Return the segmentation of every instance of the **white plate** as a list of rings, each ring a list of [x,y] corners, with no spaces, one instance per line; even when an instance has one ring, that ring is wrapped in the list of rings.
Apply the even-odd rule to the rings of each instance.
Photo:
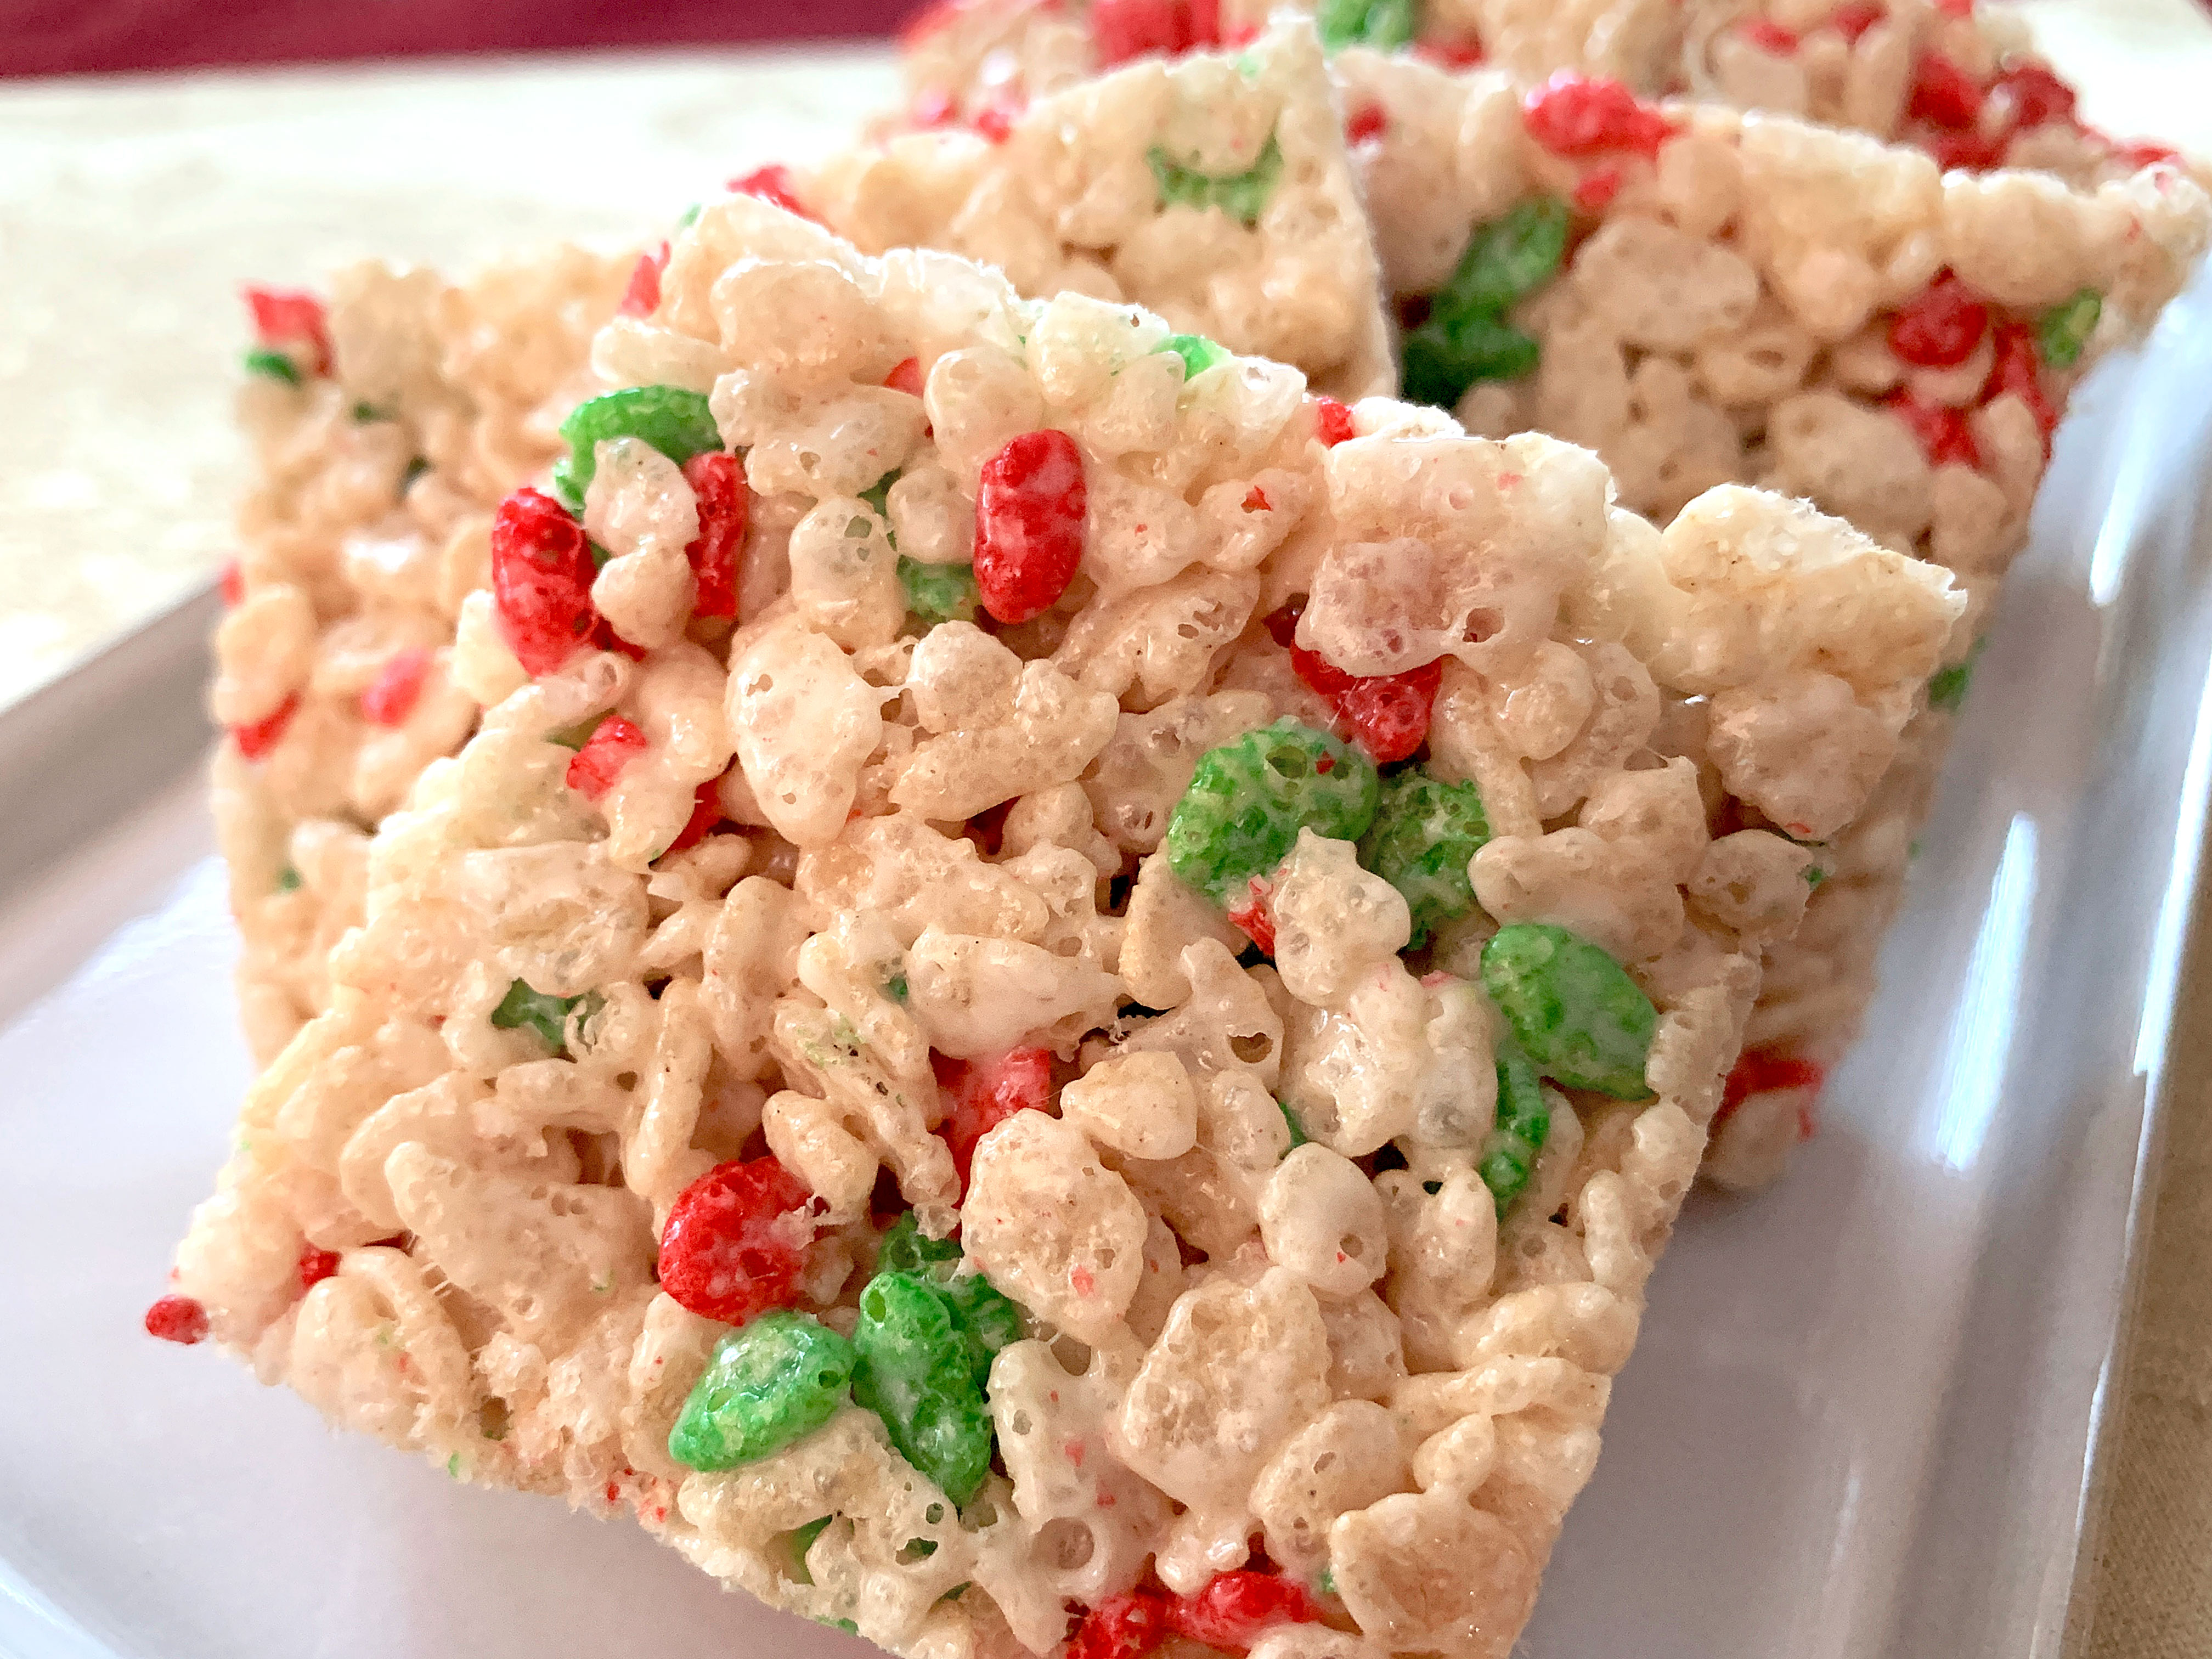
[[[1604,1461],[1562,1539],[1526,1651],[1544,1659],[2056,1653],[2089,1516],[2101,1384],[2121,1312],[2131,1238],[2212,762],[2206,704],[2212,621],[2197,568],[2197,467],[2212,416],[2212,282],[2201,281],[2140,363],[2109,365],[2085,392],[2047,486],[2035,544],[2004,601],[1864,1042],[1831,1089],[1825,1133],[1782,1190],[1753,1203],[1695,1200],[1656,1282],[1641,1347],[1619,1382]],[[50,981],[125,912],[145,910],[0,1037],[1,1114],[15,1156],[0,1171],[0,1293],[15,1341],[0,1380],[0,1650],[27,1659],[432,1659],[647,1653],[666,1659],[782,1648],[809,1659],[860,1645],[726,1595],[632,1528],[569,1516],[547,1501],[466,1490],[422,1463],[325,1432],[308,1408],[213,1352],[164,1346],[138,1331],[188,1208],[208,1188],[246,1073],[226,985],[233,945],[197,799],[179,784],[16,898],[0,921],[0,996]],[[13,784],[0,720],[0,795]]]

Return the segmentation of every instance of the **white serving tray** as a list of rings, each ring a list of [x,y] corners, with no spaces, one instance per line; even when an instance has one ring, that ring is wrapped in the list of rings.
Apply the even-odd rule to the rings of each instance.
[[[1641,1346],[1620,1381],[1598,1474],[1566,1527],[1525,1652],[1534,1659],[1756,1659],[2057,1654],[2095,1504],[2096,1449],[2164,1085],[2166,1044],[2212,771],[2212,610],[2203,585],[2202,466],[2212,424],[2212,280],[2201,280],[2139,361],[2106,365],[2083,392],[2046,487],[2034,544],[2002,603],[1865,1040],[1830,1090],[1826,1130],[1781,1190],[1754,1202],[1695,1198],[1656,1281]],[[209,1187],[247,1069],[228,1002],[233,943],[194,774],[203,732],[147,740],[157,716],[191,706],[204,600],[0,720],[0,1006],[21,1011],[0,1036],[0,1120],[16,1153],[0,1170],[0,1294],[13,1340],[0,1376],[0,1652],[22,1659],[465,1659],[860,1653],[859,1643],[728,1595],[631,1528],[570,1516],[549,1501],[474,1491],[373,1443],[330,1436],[308,1408],[216,1353],[157,1344],[138,1328],[189,1208]]]

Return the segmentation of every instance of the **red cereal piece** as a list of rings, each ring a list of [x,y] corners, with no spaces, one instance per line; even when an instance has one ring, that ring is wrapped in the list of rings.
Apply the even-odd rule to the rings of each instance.
[[[1454,71],[1482,64],[1486,61],[1486,54],[1480,40],[1473,35],[1449,40],[1428,40],[1417,41],[1412,48],[1413,54],[1448,70]]]
[[[218,577],[218,588],[225,606],[234,608],[242,602],[246,593],[245,580],[238,560],[233,559],[222,567]]]
[[[2019,397],[2028,405],[2042,434],[2046,457],[2060,415],[2042,385],[2040,360],[2033,328],[2021,323],[2002,324],[1996,331],[1995,362],[1981,394],[1984,404],[2008,392]]]
[[[1828,24],[1844,36],[1846,41],[1854,45],[1869,28],[1884,21],[1887,15],[1886,8],[1875,0],[1864,0],[1864,3],[1856,3],[1842,7],[1828,19]]]
[[[301,698],[296,692],[288,697],[275,711],[260,720],[232,727],[231,735],[243,757],[249,761],[257,761],[264,757],[280,740],[297,710]]]
[[[797,194],[789,168],[782,164],[770,164],[728,182],[731,193],[753,196],[804,218],[818,221],[817,216],[805,204]]]
[[[887,374],[883,383],[885,387],[900,391],[918,398],[924,395],[925,381],[917,356],[910,356],[900,362]]]
[[[1315,407],[1317,435],[1325,447],[1331,447],[1352,437],[1354,434],[1352,410],[1347,405],[1334,398],[1319,395],[1312,399]]]
[[[327,313],[322,300],[309,292],[247,286],[242,291],[251,311],[257,342],[264,348],[277,349],[289,345],[306,344],[313,349],[312,373],[318,377],[329,375],[334,357],[327,328]]]
[[[1275,956],[1276,933],[1268,902],[1271,896],[1271,884],[1257,876],[1249,878],[1248,900],[1242,903],[1226,908],[1226,918],[1243,933],[1269,957]]]
[[[641,254],[633,270],[618,309],[622,314],[640,318],[651,315],[659,303],[661,278],[670,256],[670,244],[663,240],[655,251]]]
[[[1941,131],[1929,135],[1923,141],[1925,149],[1944,171],[1984,172],[2002,165],[2010,143],[2009,133],[1988,134],[1972,130],[1959,131]]]
[[[1042,1047],[1015,1048],[993,1059],[963,1061],[933,1054],[933,1064],[940,1088],[952,1097],[946,1116],[937,1131],[952,1153],[963,1196],[976,1145],[986,1133],[1022,1109],[1051,1110],[1053,1096],[1051,1051]]]
[[[1242,510],[1247,512],[1264,512],[1271,510],[1271,502],[1262,489],[1255,485],[1249,488],[1242,505]]]
[[[161,1340],[189,1346],[204,1340],[210,1332],[210,1319],[203,1305],[193,1298],[173,1294],[162,1297],[150,1305],[144,1315],[143,1325],[148,1334]]]
[[[1978,468],[1982,464],[1965,410],[1923,402],[1901,388],[1885,399],[1887,407],[1913,431],[1931,466],[1955,461]]]
[[[2132,167],[2139,169],[2164,163],[2178,163],[2181,159],[2180,152],[2170,147],[2150,142],[2115,143],[2115,153]]]
[[[1755,16],[1740,25],[1737,33],[1749,44],[1762,52],[1778,57],[1790,57],[1799,50],[1800,41],[1797,35],[1771,19]]]
[[[319,1249],[308,1243],[301,1250],[296,1265],[302,1294],[323,1279],[334,1276],[337,1273],[341,1261],[341,1253]]]
[[[501,636],[525,670],[535,678],[556,671],[599,630],[600,620],[589,594],[596,570],[583,526],[554,499],[526,487],[508,496],[496,511],[491,533],[493,593]]]
[[[1526,95],[1523,103],[1524,122],[1532,139],[1553,154],[1574,160],[1625,151],[1653,156],[1676,129],[1657,109],[1639,101],[1624,83],[1608,77],[1589,76],[1563,70]]]
[[[376,678],[361,695],[360,704],[364,719],[374,724],[393,727],[404,723],[417,702],[434,657],[428,647],[413,647],[402,649],[388,659]]]
[[[2008,105],[2014,127],[2023,130],[2074,118],[2077,95],[2071,86],[2043,64],[2021,64],[2001,72],[1992,89]]]
[[[1404,760],[1416,752],[1425,740],[1442,674],[1441,660],[1397,675],[1355,677],[1334,667],[1318,653],[1292,644],[1291,647],[1293,668],[1300,679],[1331,703],[1346,735],[1358,743],[1378,765]]]
[[[1347,145],[1356,145],[1371,139],[1380,138],[1388,130],[1387,114],[1380,104],[1370,101],[1363,104],[1351,112],[1346,118],[1344,137]]]
[[[1735,1110],[1751,1095],[1789,1089],[1807,1088],[1820,1089],[1825,1082],[1825,1068],[1815,1062],[1765,1048],[1744,1050],[1725,1082],[1722,1105],[1716,1121]]]
[[[1091,13],[1092,36],[1102,70],[1147,53],[1174,56],[1219,41],[1218,0],[1095,0]]]
[[[994,619],[1007,624],[1026,622],[1052,607],[1073,580],[1083,552],[1087,495],[1082,456],[1072,437],[1048,428],[1015,437],[981,467],[975,505],[975,574],[984,607]]]
[[[1972,17],[1976,0],[1936,0],[1936,9],[1954,20],[1963,20]]]
[[[771,1308],[793,1306],[800,1300],[799,1276],[815,1231],[811,1191],[770,1155],[748,1162],[732,1161],[718,1165],[688,1186],[671,1206],[660,1240],[659,1273],[661,1288],[687,1310],[708,1318],[737,1325]]]
[[[1989,307],[1947,269],[1923,293],[1897,309],[1891,319],[1888,333],[1890,348],[1899,358],[1918,368],[1951,368],[1964,362],[1972,356],[1989,330]]]
[[[1982,88],[1962,68],[1939,52],[1923,52],[1915,66],[1908,114],[1948,130],[1964,130],[1972,127],[1980,115],[1986,97]]]
[[[569,763],[566,773],[567,785],[595,803],[603,798],[631,760],[649,747],[649,738],[635,723],[623,717],[611,715],[600,722]]]
[[[734,454],[718,451],[696,454],[682,465],[683,475],[694,491],[700,532],[684,550],[697,584],[692,614],[702,618],[733,617],[737,615],[739,563],[749,524],[750,493],[742,464]]]
[[[1246,1651],[1267,1629],[1285,1623],[1319,1622],[1322,1613],[1317,1601],[1302,1584],[1281,1576],[1250,1571],[1218,1573],[1196,1595],[1170,1604],[1170,1621],[1176,1632],[1212,1648],[1236,1652]]]
[[[1619,192],[1625,182],[1624,171],[1617,165],[1606,165],[1593,169],[1578,179],[1571,194],[1574,204],[1585,213],[1595,215],[1602,211]]]
[[[1018,92],[1008,88],[996,94],[975,113],[971,123],[975,131],[994,145],[1003,144],[1010,137],[1013,126],[1026,109],[1026,100]]]
[[[1063,1659],[1141,1659],[1175,1634],[1169,1597],[1156,1590],[1139,1589],[1107,1598],[1085,1613],[1067,1643]]]
[[[664,854],[683,852],[700,843],[722,819],[724,816],[714,780],[702,784],[695,793],[695,805],[692,813],[683,829],[665,850]]]

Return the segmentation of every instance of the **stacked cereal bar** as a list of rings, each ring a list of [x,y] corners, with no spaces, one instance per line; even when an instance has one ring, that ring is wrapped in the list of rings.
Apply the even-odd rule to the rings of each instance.
[[[249,289],[257,330],[240,412],[259,475],[240,509],[240,557],[223,581],[229,610],[217,634],[213,713],[229,734],[217,758],[214,802],[244,947],[237,977],[246,1028],[258,1057],[265,1061],[328,1002],[327,953],[360,916],[367,831],[402,801],[422,765],[456,749],[472,727],[477,707],[451,662],[453,625],[463,598],[486,580],[489,514],[505,494],[549,461],[557,441],[544,407],[573,400],[591,335],[614,310],[629,264],[566,248],[546,257],[493,267],[467,284],[449,287],[430,273],[365,265],[339,275],[328,306],[309,295]]]
[[[1389,390],[1393,376],[1372,242],[1349,163],[1335,99],[1312,27],[1286,21],[1233,57],[1212,52],[1139,63],[1061,92],[990,131],[937,130],[896,135],[817,167],[798,193],[827,224],[870,252],[908,245],[944,248],[998,265],[1025,295],[1073,291],[1134,301],[1240,354],[1271,356],[1301,369],[1316,388],[1348,398]]]
[[[1312,12],[1325,48],[1405,49],[1445,70],[1485,64],[1531,86],[1561,72],[1617,79],[1634,91],[1796,115],[1923,147],[1946,167],[1978,171],[2002,166],[2054,171],[2076,182],[2094,182],[2172,155],[2161,146],[2117,142],[2078,120],[2073,88],[2035,53],[2024,23],[2001,7],[1957,0],[1320,0],[1295,9]],[[1029,103],[1129,59],[1247,41],[1273,6],[1249,0],[1092,0],[1082,6],[1043,0],[942,0],[910,25],[905,40],[909,125],[999,131]]]
[[[1452,408],[1472,431],[1540,430],[1595,449],[1630,509],[1663,515],[1724,479],[1808,498],[1885,544],[1948,568],[1971,600],[1967,617],[1873,810],[1840,840],[1778,819],[1787,834],[1819,842],[1823,878],[1803,929],[1774,957],[1711,1170],[1730,1186],[1770,1180],[1802,1135],[1820,1076],[1849,1044],[1872,993],[1875,951],[1897,901],[1971,659],[2004,570],[2025,541],[2027,518],[2069,392],[2100,352],[2138,336],[2179,289],[2208,237],[2208,198],[2187,173],[2163,161],[2089,188],[2021,170],[1942,173],[1925,153],[1853,133],[1716,106],[1640,104],[1616,83],[1560,76],[1527,94],[1488,70],[1453,75],[1413,59],[1351,49],[1335,61],[1350,101],[1374,112],[1373,136],[1359,150],[1387,276],[1410,323],[1401,345],[1406,396]]]
[[[1000,275],[938,252],[864,257],[813,225],[742,195],[708,209],[672,248],[652,307],[605,329],[550,488],[508,494],[490,529],[491,587],[463,607],[453,678],[505,691],[368,842],[363,921],[331,951],[329,1000],[253,1085],[219,1193],[199,1210],[149,1326],[181,1340],[211,1334],[328,1413],[481,1481],[625,1509],[722,1580],[906,1654],[1130,1659],[1171,1641],[1286,1659],[1505,1654],[1524,1620],[1720,1099],[1769,947],[1802,912],[1811,860],[1756,819],[1838,835],[1863,806],[1964,607],[1947,576],[1797,502],[1728,485],[1658,528],[1619,508],[1594,457],[1550,438],[1477,439],[1435,410],[1315,398],[1294,368],[1194,347],[1154,314],[1077,294],[1024,301]],[[1679,743],[1686,699],[1713,710],[1712,730]]]

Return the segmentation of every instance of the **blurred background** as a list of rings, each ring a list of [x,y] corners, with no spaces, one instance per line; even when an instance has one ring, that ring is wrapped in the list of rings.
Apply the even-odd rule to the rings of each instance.
[[[714,45],[887,35],[913,0],[664,0],[647,6],[609,0],[370,0],[354,5],[324,0],[249,0],[217,5],[193,0],[10,0],[0,5],[0,76],[35,76],[350,60],[422,55]]]

